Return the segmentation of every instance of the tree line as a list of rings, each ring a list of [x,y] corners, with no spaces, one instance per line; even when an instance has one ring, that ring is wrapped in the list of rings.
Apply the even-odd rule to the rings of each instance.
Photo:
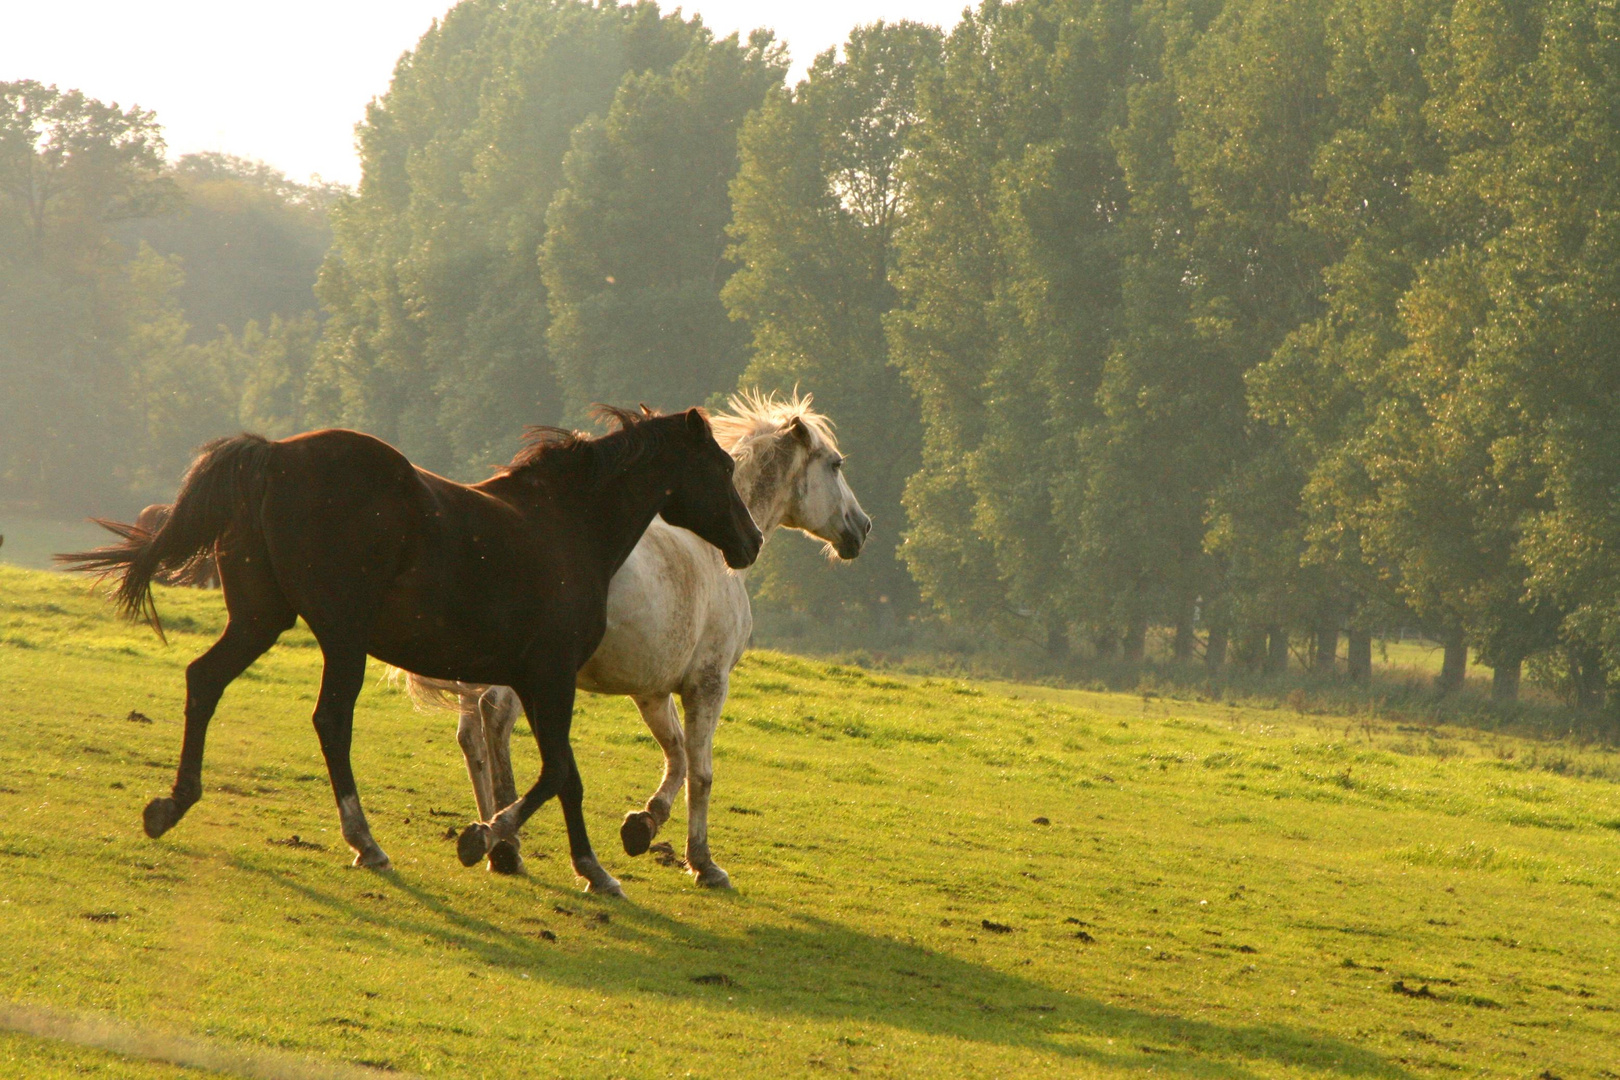
[[[111,105],[34,81],[0,83],[0,502],[44,515],[117,514],[170,495],[198,443],[243,426],[289,435],[303,419],[297,383],[313,355],[318,325],[310,286],[330,243],[325,214],[338,189],[296,184],[260,164],[217,154],[192,155],[168,164],[158,120],[148,111]]]
[[[1568,0],[987,0],[947,33],[910,22],[862,27],[787,87],[785,51],[766,33],[726,38],[653,5],[464,0],[425,35],[360,125],[361,187],[329,205],[331,244],[318,275],[322,325],[263,381],[270,430],[344,422],[393,440],[428,468],[470,476],[505,458],[522,424],[579,420],[594,399],[678,407],[744,386],[809,389],[838,424],[853,480],[880,529],[863,559],[837,573],[815,572],[808,545],[773,545],[754,581],[761,602],[852,628],[903,631],[920,619],[1028,642],[1051,655],[1140,658],[1157,629],[1176,659],[1276,670],[1300,647],[1314,665],[1368,673],[1375,631],[1416,627],[1447,646],[1443,685],[1459,685],[1471,648],[1509,698],[1524,670],[1580,705],[1600,704],[1620,667],[1620,233],[1620,17],[1608,6]],[[172,256],[51,262],[106,279],[121,319],[156,328]],[[154,216],[170,182],[146,135],[125,137],[120,168],[142,180],[121,196],[79,199],[104,219]],[[5,482],[14,492],[42,455],[84,468],[93,449],[44,437],[60,417],[29,407],[29,435],[6,441]],[[185,440],[200,423],[156,365],[140,438]],[[6,181],[6,265],[22,260],[31,206]],[[152,355],[173,355],[186,333],[135,334]],[[221,393],[244,421],[247,378]],[[59,365],[34,362],[47,392]],[[55,304],[91,302],[67,286]]]

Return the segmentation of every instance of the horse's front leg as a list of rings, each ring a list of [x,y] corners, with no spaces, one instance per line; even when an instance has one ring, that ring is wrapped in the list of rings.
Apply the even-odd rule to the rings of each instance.
[[[354,706],[364,682],[366,653],[363,647],[329,647],[323,643],[324,669],[320,693],[313,718],[339,811],[343,837],[356,854],[354,865],[382,870],[391,869],[389,858],[373,839],[360,803],[350,759]]]
[[[665,770],[661,784],[647,802],[643,810],[627,813],[621,828],[621,839],[625,852],[633,857],[644,854],[661,827],[669,818],[673,801],[685,782],[687,771],[687,757],[684,736],[672,697],[665,694],[633,698],[644,721],[665,752]]]
[[[559,795],[570,843],[571,862],[576,873],[587,882],[586,892],[622,897],[624,893],[620,883],[603,868],[595,855],[587,835],[583,813],[583,786],[581,774],[573,757],[571,746],[564,745],[569,758],[569,771]]]
[[[729,673],[706,674],[690,691],[681,694],[685,715],[686,743],[689,766],[687,782],[688,820],[687,863],[698,884],[718,888],[731,888],[729,876],[713,859],[709,851],[707,818],[713,779],[713,737],[729,689]]]

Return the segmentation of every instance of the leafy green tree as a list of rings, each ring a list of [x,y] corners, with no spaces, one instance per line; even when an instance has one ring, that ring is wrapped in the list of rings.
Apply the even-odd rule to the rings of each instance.
[[[1447,261],[1467,270],[1464,295],[1477,297],[1466,367],[1445,412],[1479,431],[1486,468],[1472,472],[1499,545],[1510,548],[1509,583],[1527,576],[1530,625],[1557,615],[1557,656],[1540,666],[1544,673],[1565,672],[1563,682],[1577,704],[1596,706],[1620,663],[1620,562],[1613,553],[1620,536],[1620,377],[1613,359],[1620,333],[1613,299],[1620,294],[1620,237],[1613,224],[1620,195],[1620,21],[1609,8],[1559,0],[1523,5],[1478,0],[1459,4],[1448,27],[1444,65],[1437,70],[1437,122],[1452,149],[1451,168],[1435,202],[1449,210],[1454,249]]]
[[[887,321],[892,355],[917,394],[924,433],[921,466],[908,480],[903,498],[909,527],[900,553],[923,595],[948,617],[985,628],[1005,622],[1005,593],[996,568],[994,545],[975,528],[976,496],[968,475],[967,458],[983,439],[982,386],[995,343],[988,313],[1002,269],[989,211],[993,169],[1000,155],[1001,134],[994,125],[984,79],[991,28],[1003,12],[998,3],[967,14],[946,40],[942,73],[923,82],[918,92],[921,123],[913,135],[913,153],[902,163],[901,178],[916,208],[895,236],[898,249],[893,276],[902,303]]]
[[[153,114],[136,108],[123,109],[34,81],[0,83],[0,412],[0,482],[7,497],[64,513],[119,500],[138,472],[146,435],[132,381],[132,338],[142,321],[136,308],[142,284],[123,271],[125,253],[111,235],[119,223],[172,208],[174,187],[163,175],[163,142]]]
[[[1106,654],[1122,644],[1127,659],[1142,659],[1148,623],[1169,623],[1177,628],[1175,647],[1178,658],[1190,652],[1193,607],[1203,592],[1206,617],[1213,614],[1203,540],[1210,485],[1220,482],[1230,450],[1222,446],[1223,421],[1229,428],[1231,388],[1218,386],[1224,370],[1194,327],[1188,279],[1189,241],[1196,219],[1172,141],[1180,116],[1176,70],[1212,13],[1205,4],[1140,7],[1135,13],[1131,67],[1106,136],[1117,160],[1122,192],[1115,201],[1112,248],[1118,264],[1116,309],[1091,333],[1105,348],[1094,379],[1094,411],[1079,432],[1073,475],[1063,489],[1076,616],[1087,626],[1098,649]]]
[[[192,328],[190,341],[197,344],[224,331],[239,335],[249,320],[296,319],[316,307],[313,284],[330,244],[329,209],[344,192],[337,184],[297,184],[264,163],[214,153],[188,155],[177,161],[169,173],[184,204],[176,213],[132,222],[120,231],[122,240],[137,248],[142,241],[162,255],[179,257],[185,276],[175,295]]]
[[[551,205],[541,263],[552,314],[548,340],[569,418],[582,419],[593,401],[642,402],[665,410],[699,403],[734,386],[746,362],[747,333],[728,318],[719,294],[736,266],[727,256],[727,229],[732,219],[728,187],[738,168],[738,136],[743,120],[781,80],[787,67],[785,52],[766,31],[756,31],[744,45],[735,36],[719,40],[698,26],[685,55],[666,73],[652,71],[627,79],[601,121],[588,121],[577,130],[565,164],[567,181]]]
[[[1327,247],[1330,262],[1322,272],[1322,313],[1304,321],[1246,378],[1254,413],[1280,435],[1283,459],[1300,479],[1294,521],[1303,547],[1302,564],[1346,602],[1353,674],[1368,673],[1372,630],[1413,621],[1397,563],[1369,539],[1368,507],[1377,489],[1367,467],[1379,441],[1366,435],[1379,416],[1386,360],[1406,342],[1398,307],[1420,263],[1434,252],[1440,233],[1418,193],[1444,160],[1426,111],[1430,91],[1423,66],[1442,3],[1341,1],[1328,10],[1323,25],[1327,55],[1325,91],[1333,102],[1334,122],[1315,150],[1314,181],[1299,199],[1295,214]]]
[[[918,463],[921,435],[914,397],[890,361],[882,320],[894,303],[895,234],[909,201],[898,171],[908,138],[917,123],[916,83],[938,66],[942,41],[937,29],[912,23],[876,24],[854,30],[842,50],[819,55],[795,91],[773,91],[745,125],[740,140],[741,165],[731,188],[733,245],[728,256],[738,267],[721,294],[728,310],[752,335],[753,357],[741,381],[748,386],[781,392],[812,391],[819,407],[835,420],[854,486],[878,529],[858,563],[834,573],[816,572],[817,555],[809,545],[773,545],[751,578],[757,596],[798,610],[826,614],[836,607],[857,618],[896,621],[915,607],[915,588],[897,554],[905,523],[900,493]]]
[[[310,429],[308,378],[320,331],[314,312],[306,312],[296,319],[285,319],[273,314],[264,326],[250,319],[239,336],[226,334],[209,344],[226,355],[223,366],[234,374],[238,393],[238,416],[242,427],[278,439]]]
[[[132,383],[130,399],[139,425],[138,470],[132,479],[134,488],[146,498],[168,498],[200,443],[233,431],[237,422],[235,371],[219,350],[187,345],[189,327],[178,300],[185,276],[176,259],[164,258],[144,243],[125,269],[127,284],[123,301],[125,332],[121,353]]]
[[[1319,314],[1320,273],[1330,254],[1320,237],[1297,217],[1297,206],[1318,188],[1313,168],[1318,149],[1335,124],[1335,103],[1327,88],[1326,1],[1244,0],[1228,4],[1170,69],[1178,108],[1171,143],[1193,217],[1186,236],[1183,282],[1198,360],[1180,387],[1172,370],[1152,382],[1183,394],[1181,418],[1203,412],[1197,455],[1215,466],[1199,484],[1213,526],[1209,545],[1218,557],[1211,608],[1232,618],[1242,643],[1255,642],[1262,631],[1269,637],[1274,668],[1289,630],[1314,631],[1326,643],[1336,640],[1341,586],[1302,565],[1303,524],[1299,506],[1300,477],[1273,426],[1252,421],[1244,380],[1301,323]]]
[[[359,426],[394,441],[426,465],[467,475],[509,455],[513,433],[528,424],[561,420],[563,408],[546,342],[549,314],[537,254],[545,235],[545,213],[564,180],[563,160],[576,125],[606,111],[627,74],[670,70],[697,32],[696,26],[649,3],[593,5],[579,0],[545,3],[463,0],[400,61],[388,93],[371,105],[359,130],[363,176],[358,192],[333,208],[333,248],[322,269],[317,291],[328,316],[307,389],[310,418]]]
[[[50,270],[87,272],[119,258],[109,231],[115,223],[166,212],[175,206],[174,186],[163,173],[163,141],[153,113],[136,108],[122,109],[73,92],[27,80],[0,84],[0,198],[4,198],[4,250],[12,261],[27,259]]]
[[[901,173],[917,208],[902,224],[897,281],[904,303],[888,320],[894,356],[918,393],[924,427],[922,465],[905,489],[910,528],[902,554],[926,597],[953,618],[1014,633],[1066,653],[1076,590],[1064,563],[1068,524],[1055,498],[1074,475],[1078,432],[1089,422],[1116,298],[1115,262],[1108,243],[1124,192],[1109,136],[1128,70],[1131,30],[1127,4],[1051,2],[1005,6],[992,1],[966,16],[947,41],[941,74],[922,85],[920,127]]]

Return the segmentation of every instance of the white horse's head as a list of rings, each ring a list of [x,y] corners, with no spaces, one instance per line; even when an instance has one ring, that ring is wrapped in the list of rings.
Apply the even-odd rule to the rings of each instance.
[[[786,399],[745,390],[729,398],[730,413],[717,413],[712,419],[715,436],[737,461],[735,484],[762,531],[768,534],[776,525],[799,530],[826,541],[829,551],[845,561],[858,556],[871,529],[871,519],[864,513],[843,472],[844,456],[838,449],[829,420],[811,409],[812,397],[796,393]]]

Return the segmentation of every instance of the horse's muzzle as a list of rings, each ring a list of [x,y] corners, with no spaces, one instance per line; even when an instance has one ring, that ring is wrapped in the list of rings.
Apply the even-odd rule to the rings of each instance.
[[[763,545],[763,536],[745,509],[745,520],[737,523],[738,542],[728,545],[721,549],[724,560],[729,568],[738,570],[747,568],[755,562]]]
[[[756,539],[744,549],[728,549],[722,553],[727,566],[732,569],[739,570],[748,568],[756,561],[761,547],[761,542]]]
[[[871,519],[862,511],[856,510],[845,516],[844,525],[834,546],[839,558],[846,561],[855,559],[860,553],[871,531],[872,525]]]

